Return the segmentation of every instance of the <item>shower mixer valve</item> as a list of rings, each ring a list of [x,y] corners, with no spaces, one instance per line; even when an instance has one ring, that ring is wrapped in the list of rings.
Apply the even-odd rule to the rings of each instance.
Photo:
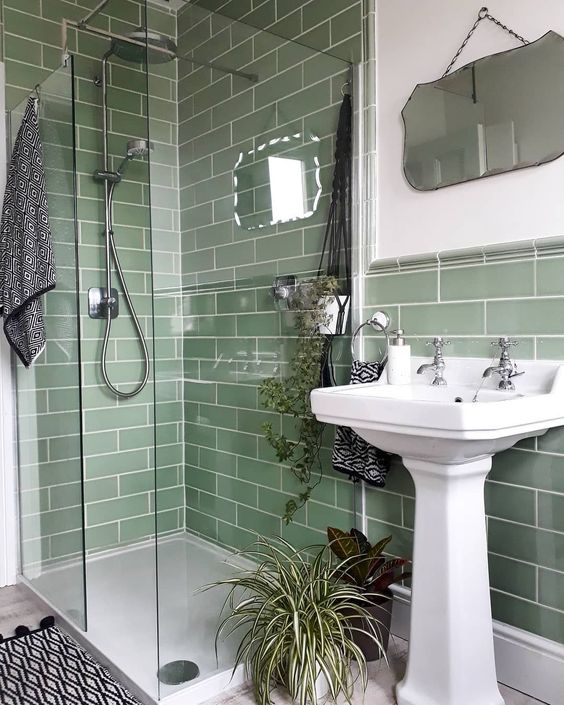
[[[106,288],[98,287],[93,287],[88,290],[88,314],[91,319],[106,319],[108,306],[110,310],[112,319],[118,318],[119,313],[119,304],[118,293],[116,289],[112,288],[110,296],[108,297]]]

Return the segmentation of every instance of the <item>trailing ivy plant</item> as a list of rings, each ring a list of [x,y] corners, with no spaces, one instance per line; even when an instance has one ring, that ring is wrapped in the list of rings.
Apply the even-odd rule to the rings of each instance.
[[[274,449],[279,462],[288,464],[290,470],[303,486],[303,491],[286,503],[283,521],[289,524],[297,510],[306,504],[314,488],[322,481],[322,468],[320,454],[324,425],[316,419],[311,410],[310,392],[320,386],[325,344],[325,336],[319,332],[320,326],[328,323],[327,302],[336,292],[339,283],[332,277],[322,276],[306,283],[302,283],[293,299],[293,311],[297,336],[295,351],[288,364],[290,374],[284,378],[273,377],[263,380],[259,388],[263,406],[268,409],[293,418],[297,423],[297,439],[293,440],[283,433],[276,432],[270,422],[262,424],[265,438]],[[312,481],[317,470],[318,478]]]

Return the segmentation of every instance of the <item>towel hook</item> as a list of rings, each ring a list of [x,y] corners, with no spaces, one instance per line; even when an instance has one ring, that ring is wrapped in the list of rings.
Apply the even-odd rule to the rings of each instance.
[[[35,95],[35,96],[34,100],[36,111],[41,100],[40,91],[41,86],[38,82],[34,87],[33,91]]]
[[[375,330],[383,333],[386,339],[386,345],[389,339],[388,330],[391,320],[389,315],[386,311],[378,310],[371,317],[357,327],[351,339],[351,350],[352,358],[356,360],[355,346],[356,340],[361,331],[364,327],[369,326]],[[386,346],[386,352],[381,362],[383,365],[387,355],[387,344]]]
[[[346,88],[351,86],[351,82],[352,81],[348,80],[341,86],[340,92],[341,90],[341,94],[344,98],[345,95],[350,95],[346,90]]]

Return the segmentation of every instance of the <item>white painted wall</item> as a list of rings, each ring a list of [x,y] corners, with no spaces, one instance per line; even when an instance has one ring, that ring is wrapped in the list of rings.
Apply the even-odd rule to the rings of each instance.
[[[410,187],[402,174],[403,126],[400,113],[416,84],[439,78],[475,20],[481,4],[471,0],[377,0],[376,28],[377,36],[377,205],[376,254],[378,259],[396,256],[564,234],[564,158],[542,166],[449,187],[433,192],[418,192]],[[493,0],[487,3],[490,13],[528,39],[536,39],[550,29],[564,35],[564,2],[560,0]],[[483,56],[519,46],[518,42],[488,21],[483,21],[463,53],[457,67]],[[564,114],[562,114],[563,142],[564,149]]]
[[[2,331],[0,331],[0,587],[16,583],[18,552],[16,473],[14,438],[14,401],[11,364],[11,355],[9,346]],[[0,203],[3,198],[5,188],[7,171],[5,105],[5,77],[4,64],[0,61]]]

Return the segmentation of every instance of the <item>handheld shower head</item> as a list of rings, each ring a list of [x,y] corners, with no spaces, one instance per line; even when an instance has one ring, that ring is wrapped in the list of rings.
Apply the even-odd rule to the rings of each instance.
[[[128,162],[138,157],[144,157],[148,155],[153,148],[152,144],[148,140],[142,139],[133,139],[128,141],[127,146],[126,155],[117,170],[116,173],[121,176]]]
[[[133,139],[127,142],[127,150],[126,154],[128,159],[132,159],[138,156],[142,157],[147,156],[153,147],[148,140],[142,139]]]

